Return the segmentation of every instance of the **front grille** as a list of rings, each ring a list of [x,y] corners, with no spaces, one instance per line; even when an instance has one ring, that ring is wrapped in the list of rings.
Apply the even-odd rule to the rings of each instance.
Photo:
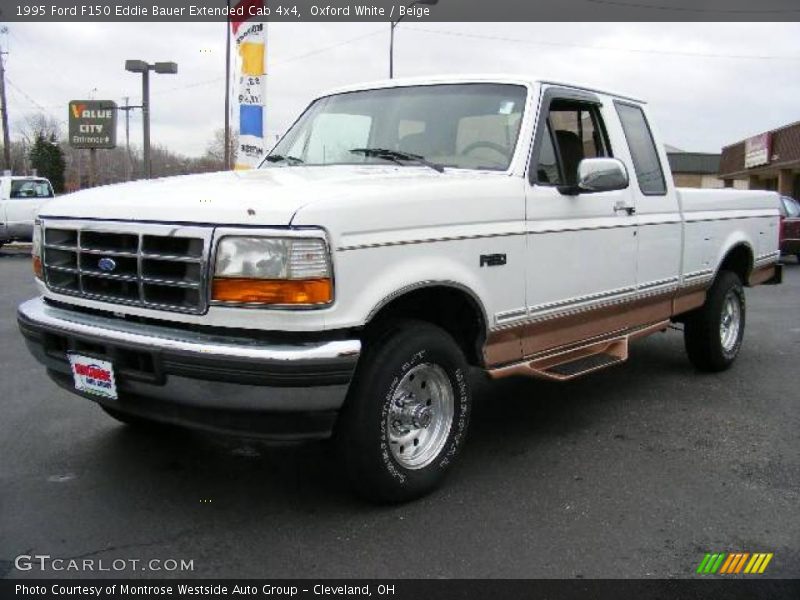
[[[211,229],[162,225],[106,224],[69,223],[45,223],[44,244],[44,273],[47,286],[55,292],[106,302],[197,314],[205,312],[207,305],[205,282],[211,234]]]

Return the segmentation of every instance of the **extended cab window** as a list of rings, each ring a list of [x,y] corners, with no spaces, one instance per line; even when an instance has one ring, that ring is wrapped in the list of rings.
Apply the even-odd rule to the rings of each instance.
[[[617,102],[616,107],[631,154],[640,189],[644,195],[665,195],[667,190],[665,179],[655,143],[644,113],[641,107],[633,105]]]
[[[588,103],[569,100],[554,100],[550,105],[544,124],[545,128],[540,145],[536,165],[536,182],[542,185],[574,185],[577,180],[578,166],[582,159],[611,156],[611,153],[601,116],[596,105]]]

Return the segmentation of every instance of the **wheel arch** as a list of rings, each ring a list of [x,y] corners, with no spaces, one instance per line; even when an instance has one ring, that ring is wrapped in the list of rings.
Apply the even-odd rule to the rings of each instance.
[[[475,366],[484,366],[483,350],[488,334],[488,320],[486,310],[477,294],[465,285],[452,281],[427,281],[406,286],[389,295],[372,309],[367,318],[365,328],[368,333],[377,329],[390,320],[402,318],[414,318],[429,322],[440,327],[449,333],[461,348],[469,364]]]
[[[755,253],[751,244],[745,240],[739,240],[729,245],[728,249],[724,252],[715,273],[712,281],[716,279],[722,271],[730,271],[736,274],[740,279],[743,285],[747,285],[754,268],[755,260]]]

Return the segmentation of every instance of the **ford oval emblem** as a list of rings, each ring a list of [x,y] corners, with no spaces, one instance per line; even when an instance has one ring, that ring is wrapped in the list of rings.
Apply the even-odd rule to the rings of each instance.
[[[104,257],[99,260],[98,265],[99,269],[105,272],[113,272],[117,266],[115,261],[112,258]]]

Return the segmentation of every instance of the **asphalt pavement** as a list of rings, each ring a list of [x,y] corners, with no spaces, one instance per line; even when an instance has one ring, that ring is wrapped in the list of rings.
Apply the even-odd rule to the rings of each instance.
[[[403,506],[375,507],[358,500],[349,491],[327,443],[275,446],[189,432],[141,433],[111,420],[95,404],[56,388],[27,351],[16,326],[15,306],[35,294],[27,249],[5,248],[0,258],[0,577],[63,576],[405,578],[596,578],[691,577],[706,552],[774,552],[765,576],[800,578],[800,265],[788,258],[783,286],[747,290],[748,318],[743,351],[731,371],[713,375],[695,373],[684,354],[681,332],[672,330],[635,343],[627,363],[564,385],[523,379],[489,383],[475,373],[477,403],[465,453],[443,488],[427,498]],[[34,554],[111,565],[113,561],[192,560],[193,571],[141,571],[141,563],[112,572],[18,571],[14,557]]]

